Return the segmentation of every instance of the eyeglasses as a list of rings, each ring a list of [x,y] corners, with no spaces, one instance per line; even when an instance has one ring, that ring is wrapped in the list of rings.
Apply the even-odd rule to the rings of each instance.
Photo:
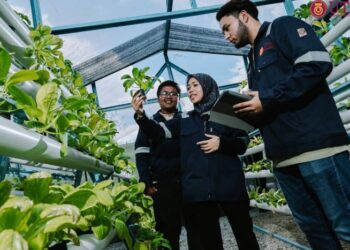
[[[171,92],[163,91],[159,93],[160,96],[165,97],[178,97],[178,93],[176,92]]]

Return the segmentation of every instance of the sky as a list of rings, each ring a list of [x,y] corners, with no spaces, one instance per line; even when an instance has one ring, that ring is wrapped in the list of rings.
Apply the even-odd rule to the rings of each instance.
[[[46,0],[39,0],[43,23],[52,27],[107,20],[166,12],[166,0],[83,0],[62,0],[58,1]],[[59,36],[64,40],[63,50],[64,56],[76,65],[113,48],[163,23],[163,21],[84,32],[63,35]],[[191,73],[203,72],[211,75],[221,85],[240,82],[246,78],[246,73],[242,57],[175,51],[169,51],[168,55],[171,62]],[[100,80],[96,82],[100,107],[106,107],[131,102],[130,93],[125,93],[120,78],[123,74],[130,74],[133,66],[140,67],[150,66],[149,75],[155,75],[164,63],[163,53],[159,53]],[[132,118],[133,113],[131,109],[108,112],[107,117],[116,122],[119,133],[115,139],[121,144],[135,141],[137,127]],[[220,30],[214,14],[209,14],[172,20],[172,22]],[[259,16],[261,21],[269,21],[286,14],[283,4],[279,3],[259,7]],[[7,0],[14,9],[31,17],[30,0]],[[191,9],[190,0],[173,0],[173,10]],[[198,7],[212,6],[219,4],[224,4],[227,0],[196,0]],[[185,76],[173,70],[174,78],[180,85],[183,92],[185,92]],[[181,103],[183,110],[190,110],[192,106],[187,98],[182,98]],[[158,110],[158,104],[146,105],[146,112],[152,114]],[[148,98],[155,98],[156,86],[148,94]],[[293,1],[295,8],[306,2],[306,0]],[[159,79],[164,80],[169,79],[166,69]]]

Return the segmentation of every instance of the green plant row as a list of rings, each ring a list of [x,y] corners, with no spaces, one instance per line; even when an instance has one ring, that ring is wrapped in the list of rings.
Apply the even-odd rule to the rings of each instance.
[[[6,180],[0,183],[0,240],[2,249],[24,250],[28,249],[35,250],[46,249],[50,246],[68,240],[79,246],[79,234],[92,231],[98,240],[105,238],[114,227],[120,240],[124,240],[130,249],[157,249],[159,246],[169,248],[168,242],[162,238],[161,234],[155,231],[154,227],[155,223],[152,208],[152,199],[144,194],[144,184],[133,181],[129,183],[115,183],[111,180],[104,181],[94,185],[88,182],[84,183],[76,188],[69,184],[57,185],[52,185],[52,178],[50,174],[42,172],[30,175],[21,183],[24,191],[24,196],[16,196],[10,195],[12,187],[10,182]],[[132,238],[126,224],[137,224],[139,232],[136,239]]]
[[[72,63],[64,58],[61,49],[63,42],[60,38],[51,34],[51,29],[46,26],[39,26],[34,30],[30,31],[30,36],[33,41],[33,45],[26,49],[26,55],[31,61],[30,69],[20,70],[12,74],[9,71],[11,63],[11,56],[5,48],[0,48],[0,112],[13,112],[21,109],[26,115],[25,125],[39,133],[54,136],[61,142],[61,155],[66,156],[68,146],[72,147],[89,154],[115,167],[115,171],[119,173],[122,171],[133,172],[136,167],[128,162],[128,158],[123,155],[124,150],[112,140],[117,132],[116,126],[113,122],[106,119],[104,113],[96,106],[96,94],[87,92],[83,84],[83,80],[80,74],[72,69]],[[26,81],[33,81],[41,86],[34,98],[19,88],[17,85]],[[73,94],[69,97],[65,97],[62,93],[60,85],[64,86]],[[9,100],[15,100],[15,104]]]
[[[287,204],[286,200],[281,190],[270,189],[270,190],[266,192],[266,190],[259,187],[256,188],[249,191],[249,199],[254,200],[258,203],[265,203],[274,207],[279,207],[283,206]]]
[[[259,161],[258,161],[248,165],[245,167],[244,168],[244,172],[258,172],[264,170],[269,170],[271,173],[273,168],[272,166],[272,162],[270,160],[266,160],[264,159]]]

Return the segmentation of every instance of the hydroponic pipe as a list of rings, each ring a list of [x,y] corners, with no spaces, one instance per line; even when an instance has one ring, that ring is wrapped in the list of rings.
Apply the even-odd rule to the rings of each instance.
[[[346,124],[350,123],[350,110],[346,110],[348,111],[341,112],[339,113],[342,121],[344,123],[342,124]]]
[[[247,156],[260,152],[264,151],[264,143],[262,143],[252,148],[247,149],[245,153],[242,155],[240,156],[244,157]]]
[[[333,42],[337,39],[348,30],[350,29],[350,23],[348,19],[350,18],[346,17],[345,17],[338,23],[328,32],[321,38],[321,41],[325,47],[327,47]]]
[[[348,97],[350,96],[350,90],[347,90],[343,92],[335,96],[334,95],[334,99],[336,103],[343,100]]]
[[[114,171],[113,167],[103,162],[72,148],[68,148],[66,157],[60,157],[60,152],[61,144],[55,140],[43,135],[39,134],[20,125],[14,123],[0,116],[0,155],[3,155],[16,158],[45,163],[58,166],[85,171],[96,172],[105,174],[109,174]]]
[[[295,247],[298,249],[305,250],[311,250],[311,249],[296,242],[290,239],[280,235],[276,233],[273,233],[266,229],[258,226],[257,225],[253,225],[253,228],[257,231],[261,233],[267,234],[274,238],[278,239]]]
[[[350,72],[350,59],[347,60],[334,68],[330,75],[326,79],[328,83],[331,83],[340,78],[344,76]]]
[[[23,22],[13,10],[6,1],[0,0],[0,15],[3,19],[6,22],[13,28],[15,33],[28,45],[32,43],[32,42],[28,35],[29,35],[29,30],[25,24]]]
[[[23,165],[29,167],[46,169],[52,171],[60,171],[66,173],[74,173],[75,171],[71,169],[61,167],[37,162],[31,161],[15,158],[10,158],[10,162],[13,163]]]

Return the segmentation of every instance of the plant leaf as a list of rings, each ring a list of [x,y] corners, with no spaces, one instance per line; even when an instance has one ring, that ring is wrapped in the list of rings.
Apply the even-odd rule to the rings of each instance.
[[[105,216],[99,216],[97,220],[97,221],[99,225],[98,226],[94,226],[93,225],[92,230],[97,239],[101,240],[105,238],[108,234],[110,232],[111,226],[112,226],[109,218]]]
[[[37,106],[43,113],[39,120],[43,123],[47,124],[49,117],[54,114],[52,114],[54,109],[56,108],[61,92],[56,83],[48,83],[42,86],[41,86],[37,93],[36,98]]]
[[[36,103],[34,99],[29,95],[15,86],[11,86],[8,90],[11,95],[16,101],[16,105],[21,107],[26,106],[33,107],[31,108],[36,108]]]
[[[0,235],[1,248],[3,249],[10,250],[28,250],[28,244],[24,238],[17,232],[13,230],[9,229],[1,232]]]
[[[0,207],[6,202],[10,195],[12,187],[11,183],[7,180],[3,180],[5,181],[0,182]]]
[[[0,82],[5,81],[7,77],[11,64],[11,57],[7,50],[3,48],[0,47]]]
[[[62,203],[67,204],[71,204],[76,206],[82,211],[83,211],[90,208],[95,206],[97,204],[98,200],[95,193],[91,190],[87,189],[78,189],[66,195],[63,200]]]
[[[19,83],[27,81],[36,80],[40,77],[38,75],[35,71],[31,70],[19,70],[10,76],[5,83],[5,88],[6,90],[10,88],[11,86],[16,84]]]
[[[107,190],[103,190],[99,189],[98,190],[94,190],[95,194],[96,193],[99,203],[100,203],[105,206],[108,207],[112,207],[114,203],[112,198],[110,194],[109,194]]]
[[[46,70],[37,70],[36,72],[38,76],[38,77],[39,78],[34,81],[37,82],[41,84],[42,85],[48,82],[50,78],[50,75],[48,71]]]
[[[49,188],[52,183],[52,177],[49,173],[43,172],[40,172],[32,174],[25,179],[23,183],[24,195],[28,196],[35,204],[42,202],[48,194],[49,192]]]

